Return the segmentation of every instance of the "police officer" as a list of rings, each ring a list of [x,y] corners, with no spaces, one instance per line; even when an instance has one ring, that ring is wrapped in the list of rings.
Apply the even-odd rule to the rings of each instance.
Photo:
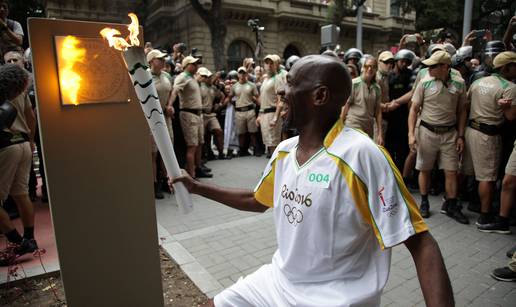
[[[376,141],[379,145],[383,145],[381,101],[381,88],[376,82],[377,61],[373,56],[368,56],[363,64],[361,76],[352,80],[352,90],[348,102],[345,106],[343,111],[346,123],[346,126],[363,130],[366,133],[373,139],[374,125],[376,123],[378,130]]]
[[[468,99],[470,103],[470,110],[468,126],[466,130],[466,147],[463,172],[468,175],[474,175],[479,182],[478,190],[481,203],[481,214],[476,224],[481,231],[509,233],[507,219],[498,216],[496,220],[492,220],[489,215],[494,195],[495,183],[498,177],[498,169],[501,163],[502,140],[501,135],[501,126],[504,121],[504,117],[516,110],[516,85],[509,80],[516,78],[516,53],[507,51],[497,55],[493,62],[494,73],[489,76],[476,80],[472,85],[468,93]]]
[[[410,86],[411,80],[412,72],[408,67],[411,65],[414,58],[414,53],[406,49],[402,49],[396,53],[394,58],[395,62],[394,68],[388,77],[388,84],[389,102],[384,109],[384,117],[388,122],[388,126],[385,137],[385,146],[399,170],[403,170],[406,158],[409,152],[408,143],[408,106],[407,101],[401,101],[398,99],[411,90]],[[404,174],[404,178],[409,176]]]
[[[360,60],[363,56],[363,54],[361,50],[356,48],[351,48],[347,50],[344,55],[344,63],[347,64],[353,64],[357,66],[357,68]]]
[[[219,122],[214,111],[214,103],[215,99],[224,100],[224,94],[220,91],[212,84],[213,78],[213,74],[206,67],[200,67],[198,71],[202,102],[203,120],[205,137],[203,138],[207,140],[211,139],[208,137],[211,133],[215,138],[215,144],[219,153],[218,159],[224,159],[223,148],[223,133]],[[206,147],[212,147],[209,142]]]
[[[280,64],[281,58],[277,55],[274,54],[268,55],[264,58],[264,64],[267,75],[261,86],[259,99],[260,103],[260,109],[257,122],[260,126],[264,145],[268,148],[267,158],[270,158],[276,147],[281,142],[281,134],[282,120],[280,116],[281,109],[280,99],[277,93],[283,86],[286,82],[286,72],[280,68]]]
[[[459,156],[462,152],[464,147],[464,130],[466,122],[466,87],[463,79],[450,73],[451,58],[447,51],[436,51],[429,59],[422,62],[428,66],[428,76],[422,79],[415,89],[409,115],[409,145],[412,151],[417,151],[416,169],[420,170],[419,183],[422,200],[420,210],[423,217],[430,217],[428,195],[430,173],[437,158],[441,169],[445,171],[445,178],[446,200],[444,204],[447,214],[459,222],[467,224],[468,220],[462,213],[457,203],[457,173]],[[418,121],[418,130],[416,139],[416,121]],[[419,112],[419,120],[416,118]]]

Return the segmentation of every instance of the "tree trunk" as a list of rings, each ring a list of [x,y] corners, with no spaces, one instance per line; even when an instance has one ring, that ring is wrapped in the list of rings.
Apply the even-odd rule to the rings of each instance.
[[[216,71],[225,68],[225,53],[224,44],[227,31],[226,25],[222,13],[222,0],[212,0],[211,10],[205,9],[199,2],[198,0],[189,0],[192,6],[210,29],[211,39],[211,44],[214,60],[214,64]]]
[[[216,23],[210,26],[211,40],[211,46],[213,50],[214,61],[214,65],[216,70],[221,70],[225,68],[225,47],[224,49],[225,38],[227,31],[226,27],[223,25],[222,27]]]

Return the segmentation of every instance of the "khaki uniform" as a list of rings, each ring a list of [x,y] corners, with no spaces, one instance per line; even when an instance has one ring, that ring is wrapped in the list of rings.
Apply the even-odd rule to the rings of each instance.
[[[512,153],[511,153],[510,157],[506,166],[505,173],[506,174],[514,176],[516,176],[516,141],[515,141]]]
[[[239,134],[244,134],[247,132],[251,133],[255,133],[259,130],[256,124],[256,114],[255,114],[253,98],[259,95],[256,85],[254,83],[248,82],[244,84],[237,82],[232,86],[230,95],[237,97],[236,103],[235,104],[236,108],[235,113],[235,120],[237,132]],[[240,111],[237,109],[245,107],[250,107],[253,106],[252,110]]]
[[[202,110],[202,99],[199,83],[194,79],[192,75],[186,72],[183,72],[176,77],[174,81],[174,89],[178,91],[178,95],[180,100],[180,107],[181,111],[179,117],[185,140],[187,146],[198,146],[204,142],[204,133],[203,129],[204,125],[201,114]],[[184,109],[194,110],[199,112],[199,115],[189,112]]]
[[[203,116],[204,130],[206,131],[221,130],[221,127],[219,123],[215,113],[213,111],[213,103],[218,94],[218,90],[215,87],[207,85],[206,83],[201,83],[200,87],[201,91],[202,102]]]
[[[158,76],[151,73],[152,75],[153,82],[155,86],[157,91],[160,104],[163,110],[164,111],[172,89],[172,85],[165,72],[161,72]],[[165,119],[167,126],[168,131],[171,138],[172,143],[174,143],[174,136],[172,126],[172,119],[164,113]],[[151,136],[152,142],[152,148],[153,152],[157,152],[158,150],[157,146],[153,138]]]
[[[381,88],[376,82],[372,82],[370,86],[368,87],[366,82],[360,76],[352,80],[352,90],[348,101],[349,107],[345,122],[346,126],[362,130],[372,138],[373,138],[375,117],[377,111],[380,107],[381,99]]]
[[[466,101],[466,88],[464,80],[452,74],[446,85],[441,80],[437,80],[429,75],[420,81],[415,90],[412,99],[412,103],[420,110],[418,127],[417,142],[418,143],[416,169],[424,171],[431,170],[434,165],[435,161],[439,156],[439,165],[441,169],[452,171],[458,170],[458,155],[456,148],[457,132],[455,128],[445,133],[436,133],[419,124],[423,121],[433,126],[451,126],[456,125],[458,118],[457,116],[459,108],[465,107]]]
[[[430,77],[428,73],[428,68],[423,68],[419,70],[416,76],[415,82],[414,82],[413,86],[414,90],[422,79]],[[450,76],[453,78],[458,79],[456,78],[462,79],[462,77],[459,71],[453,68],[451,68],[450,71]]]
[[[503,109],[498,105],[497,101],[502,98],[512,100],[512,106],[516,105],[516,85],[495,74],[491,76],[479,79],[472,84],[468,93],[468,99],[471,105],[470,108],[469,120],[478,123],[495,126],[499,126],[503,123],[504,119]],[[465,137],[466,144],[462,173],[469,175],[475,175],[477,181],[496,181],[498,176],[498,170],[501,160],[502,141],[500,135],[489,135],[470,126],[466,128]]]
[[[32,155],[30,143],[26,141],[22,134],[29,135],[30,131],[25,118],[25,110],[32,107],[28,95],[22,94],[10,102],[18,112],[17,116],[12,126],[4,131],[12,134],[11,142],[16,143],[0,149],[0,200],[3,201],[10,195],[16,196],[28,194],[28,186],[30,169],[32,165]]]
[[[273,107],[276,108],[277,100],[277,92],[283,87],[286,82],[286,75],[284,71],[280,71],[275,75],[264,80],[261,87],[260,100],[260,126],[262,134],[263,143],[268,147],[273,147],[278,145],[281,140],[282,117],[278,118],[274,127],[270,126],[276,112],[269,112],[265,113],[268,109]]]

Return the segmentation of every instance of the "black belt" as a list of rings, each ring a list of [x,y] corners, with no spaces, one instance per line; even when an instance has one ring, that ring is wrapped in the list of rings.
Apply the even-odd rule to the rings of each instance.
[[[500,126],[492,125],[487,124],[479,122],[475,120],[469,120],[469,127],[470,127],[483,133],[492,136],[498,135],[502,132]]]
[[[429,130],[435,133],[439,134],[443,134],[450,131],[455,129],[455,123],[454,125],[446,126],[440,126],[432,125],[422,120],[421,120],[420,124]]]
[[[204,110],[203,108],[202,113],[205,114],[211,114],[212,113],[211,110]]]
[[[13,145],[23,143],[29,141],[29,137],[27,134],[23,133],[11,133],[4,131],[0,131],[0,149]]]
[[[276,112],[276,107],[271,107],[263,109],[264,110],[260,112],[262,113],[271,113]]]
[[[196,109],[184,108],[179,110],[182,111],[183,111],[191,113],[199,116],[203,114],[201,113],[204,112],[200,109]]]
[[[250,105],[249,105],[241,107],[235,107],[235,110],[239,112],[244,112],[252,110],[254,110],[255,106],[256,105],[252,104]]]

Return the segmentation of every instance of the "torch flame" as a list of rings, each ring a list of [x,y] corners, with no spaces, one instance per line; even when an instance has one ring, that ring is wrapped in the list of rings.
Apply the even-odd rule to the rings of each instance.
[[[130,33],[128,39],[129,37],[129,42],[125,39],[121,37],[117,37],[117,35],[121,35],[120,31],[112,28],[105,28],[100,31],[101,36],[108,41],[110,47],[113,47],[118,50],[123,51],[132,46],[139,46],[140,42],[138,38],[139,30],[139,24],[137,16],[133,13],[129,13],[128,15],[131,19],[131,23],[127,26]]]
[[[80,42],[75,36],[67,36],[63,41],[60,53],[60,57],[62,60],[64,65],[60,72],[60,80],[61,90],[65,97],[73,104],[78,105],[77,96],[80,88],[81,76],[73,70],[75,63],[79,62],[83,62],[85,56],[86,50],[82,48],[78,48],[77,46]]]

